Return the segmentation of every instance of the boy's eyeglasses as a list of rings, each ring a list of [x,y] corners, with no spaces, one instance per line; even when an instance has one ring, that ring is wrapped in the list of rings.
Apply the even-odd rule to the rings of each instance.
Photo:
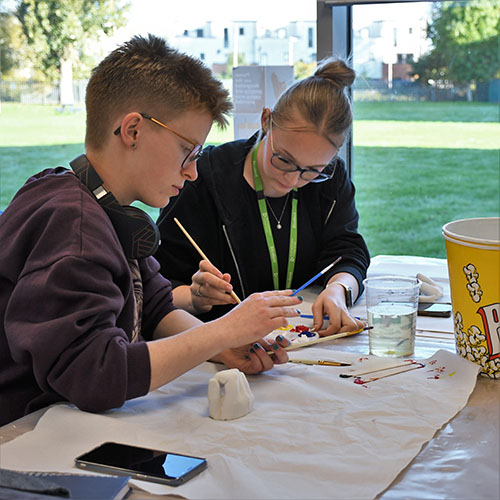
[[[272,128],[273,121],[271,116],[270,123],[270,129],[269,133],[271,140],[271,147],[272,155],[270,160],[272,165],[279,170],[285,172],[290,172],[288,173],[299,171],[300,178],[308,182],[317,183],[331,179],[335,173],[336,161],[338,157],[338,151],[328,164],[322,167],[308,167],[304,168],[300,167],[290,160],[280,155],[274,151]]]
[[[176,132],[172,129],[166,125],[155,118],[139,111],[139,113],[142,117],[151,121],[164,128],[168,130],[175,135],[180,138],[192,145],[193,147],[190,151],[186,156],[181,164],[181,168],[184,168],[185,165],[198,160],[202,153],[203,146],[194,142],[182,135]],[[121,127],[120,125],[113,133],[116,135],[120,134]]]

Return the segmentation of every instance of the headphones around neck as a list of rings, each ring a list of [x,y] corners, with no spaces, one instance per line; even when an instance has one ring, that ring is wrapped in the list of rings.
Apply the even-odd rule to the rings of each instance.
[[[127,259],[140,259],[154,255],[160,244],[160,233],[158,227],[147,213],[135,207],[121,205],[111,192],[104,189],[102,180],[91,164],[86,155],[82,154],[69,163],[75,174],[85,186],[89,189],[108,216],[112,223]]]

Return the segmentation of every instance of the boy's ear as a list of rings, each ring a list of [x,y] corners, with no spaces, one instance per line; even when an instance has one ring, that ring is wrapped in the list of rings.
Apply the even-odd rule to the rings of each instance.
[[[128,114],[122,119],[121,126],[120,135],[125,144],[130,147],[134,148],[136,145],[140,137],[141,128],[144,121],[143,117],[137,112],[133,112]]]

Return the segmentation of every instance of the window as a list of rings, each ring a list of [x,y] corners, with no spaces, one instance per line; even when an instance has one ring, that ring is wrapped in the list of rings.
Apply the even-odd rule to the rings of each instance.
[[[407,254],[446,258],[445,247],[441,232],[442,226],[453,219],[498,216],[500,211],[498,153],[498,139],[500,132],[498,121],[498,107],[500,82],[497,46],[498,34],[495,15],[487,12],[494,7],[492,1],[477,2],[415,2],[334,6],[332,10],[330,44],[326,48],[330,53],[352,55],[357,78],[353,87],[354,121],[351,145],[342,153],[348,162],[357,191],[357,204],[360,215],[360,231],[365,237],[372,254]],[[449,26],[458,18],[465,24],[470,17],[465,8],[471,5],[478,9],[470,29],[456,30],[465,36],[456,42],[451,51],[440,44],[439,36],[427,31],[427,24]],[[318,47],[319,59],[327,55],[324,45]],[[432,68],[435,59],[444,61],[438,70]],[[479,62],[483,72],[474,70]],[[496,61],[493,65],[480,62]],[[473,32],[476,39],[467,38]]]
[[[171,8],[172,2],[144,2],[132,0],[124,32],[145,34],[149,33],[166,38],[170,46],[199,58],[220,78],[226,80],[225,85],[230,88],[231,65],[287,65],[289,45],[288,28],[300,40],[292,45],[301,71],[304,62],[314,62],[316,50],[316,1],[290,2],[286,0],[267,2],[265,10],[251,3],[237,2],[227,2],[227,9],[214,12],[217,2],[198,1],[195,6],[192,2],[177,3],[174,14]],[[53,112],[52,108],[46,107],[41,112],[20,114],[14,109],[22,98],[24,108],[31,104],[58,104],[59,81],[51,82],[49,86],[24,81],[28,77],[33,78],[29,65],[21,65],[17,77],[23,81],[5,82],[6,74],[4,47],[0,47],[2,62],[0,84],[0,98],[2,109],[0,116],[0,127],[4,122],[7,130],[15,131],[11,121],[14,114],[24,131],[27,126],[26,115],[33,117],[29,124],[34,130],[43,131],[43,139],[38,133],[28,134],[0,134],[0,145],[3,149],[0,170],[0,210],[5,208],[14,194],[30,175],[44,168],[53,167],[53,157],[60,157],[62,153],[54,153],[63,140],[74,146],[74,157],[81,152],[85,126],[85,107],[83,102],[87,81],[76,79],[82,74],[88,77],[87,66],[91,60],[99,61],[102,45],[107,50],[121,42],[123,34],[121,30],[109,39],[102,33],[102,42],[89,47],[90,53],[74,76],[75,108],[59,113]],[[206,142],[225,142],[233,139],[233,120],[224,132],[214,125]],[[30,156],[37,159],[29,162],[21,158],[16,148],[18,143],[22,143],[26,153],[32,145],[37,148],[37,153]],[[152,208],[150,214],[156,220],[158,210]],[[4,157],[13,159],[8,168]],[[46,149],[45,144],[55,145]],[[14,4],[19,3],[11,1],[3,3]],[[284,28],[278,36],[278,28]],[[253,131],[249,129],[253,124],[248,129],[249,137]],[[61,134],[61,129],[68,134]]]

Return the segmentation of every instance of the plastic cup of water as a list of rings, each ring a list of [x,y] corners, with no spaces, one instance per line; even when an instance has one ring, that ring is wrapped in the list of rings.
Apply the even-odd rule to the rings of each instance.
[[[369,344],[370,354],[386,357],[404,357],[412,355],[414,351],[418,300],[421,281],[416,278],[397,276],[381,276],[364,279],[368,324],[373,327],[369,332]]]

